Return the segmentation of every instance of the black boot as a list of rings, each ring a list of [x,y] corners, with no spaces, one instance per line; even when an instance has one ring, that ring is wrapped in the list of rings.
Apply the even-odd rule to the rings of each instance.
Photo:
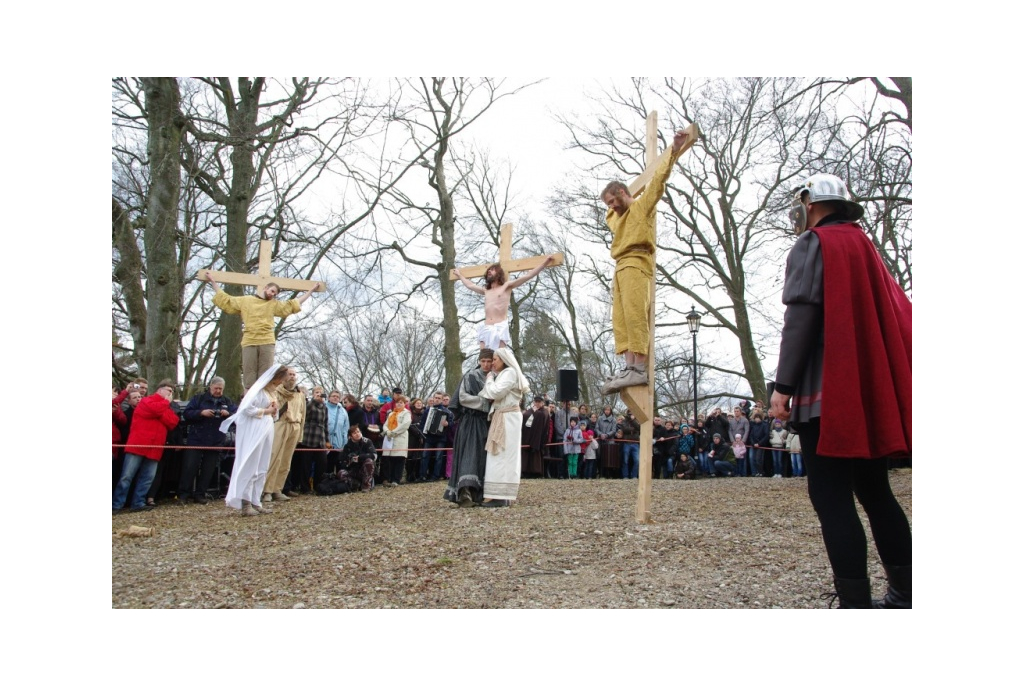
[[[870,581],[866,579],[846,579],[834,578],[835,593],[824,593],[821,599],[830,598],[829,607],[838,599],[840,609],[868,609],[875,608],[872,603]]]
[[[888,589],[882,600],[874,601],[874,608],[889,609],[911,609],[911,581],[912,577],[911,566],[884,566],[888,580]]]

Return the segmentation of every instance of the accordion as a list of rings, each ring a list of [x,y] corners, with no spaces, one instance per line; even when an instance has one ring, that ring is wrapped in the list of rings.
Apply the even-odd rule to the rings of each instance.
[[[428,410],[424,421],[423,432],[429,435],[440,435],[444,430],[441,424],[442,420],[445,419],[445,414],[441,411],[432,406]]]

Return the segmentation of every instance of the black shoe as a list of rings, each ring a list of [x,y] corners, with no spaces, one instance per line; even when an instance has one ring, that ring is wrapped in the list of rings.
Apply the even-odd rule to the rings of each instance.
[[[487,502],[483,502],[480,506],[488,508],[495,508],[506,507],[510,506],[510,500],[499,500],[495,499]]]
[[[835,593],[823,593],[820,599],[829,599],[829,609],[834,603],[838,598],[840,609],[870,609],[875,608],[871,596],[870,579],[846,579],[834,578]]]
[[[176,498],[175,503],[180,506],[184,506],[187,505],[187,500],[188,498],[183,496],[179,496],[181,497]]]
[[[135,508],[134,507],[129,510],[132,512],[139,512],[150,511],[156,508],[156,505],[147,504],[143,506]]]
[[[887,592],[881,600],[874,601],[874,608],[885,609],[912,609],[912,569],[910,565],[900,567],[899,566],[883,566],[887,574],[888,584]]]
[[[199,496],[194,499],[196,504],[205,505],[209,504],[210,501],[208,497],[204,496]]]

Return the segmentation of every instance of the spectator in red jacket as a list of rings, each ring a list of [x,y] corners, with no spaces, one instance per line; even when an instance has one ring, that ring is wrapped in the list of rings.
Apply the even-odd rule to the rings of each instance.
[[[128,424],[127,418],[121,408],[121,400],[115,386],[112,390],[112,461],[116,470],[112,475],[115,486],[120,474],[118,459],[120,455],[120,448],[115,445],[121,444],[121,429]],[[122,394],[126,397],[129,391],[125,390]]]
[[[138,472],[138,476],[130,511],[144,511],[154,508],[146,503],[146,495],[156,473],[158,463],[161,458],[168,431],[178,425],[179,419],[170,406],[174,385],[169,379],[160,383],[154,394],[143,398],[135,409],[130,433],[128,437],[121,477],[113,494],[112,510],[115,515],[122,510],[133,480]]]

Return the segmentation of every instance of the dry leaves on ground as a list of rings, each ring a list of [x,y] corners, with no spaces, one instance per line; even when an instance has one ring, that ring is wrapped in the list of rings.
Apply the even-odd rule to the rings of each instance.
[[[276,505],[272,516],[244,517],[220,504],[179,506],[170,501],[151,511],[112,517],[112,607],[122,608],[825,608],[819,594],[831,590],[831,573],[803,479],[719,478],[694,481],[652,481],[652,524],[635,523],[637,480],[524,480],[515,506],[502,509],[460,509],[442,499],[444,483],[416,484],[329,497],[306,496]],[[894,493],[911,516],[911,469],[890,470]],[[877,597],[884,591],[884,577],[872,546],[869,569]],[[131,525],[155,529],[152,537],[119,537],[115,534]]]

